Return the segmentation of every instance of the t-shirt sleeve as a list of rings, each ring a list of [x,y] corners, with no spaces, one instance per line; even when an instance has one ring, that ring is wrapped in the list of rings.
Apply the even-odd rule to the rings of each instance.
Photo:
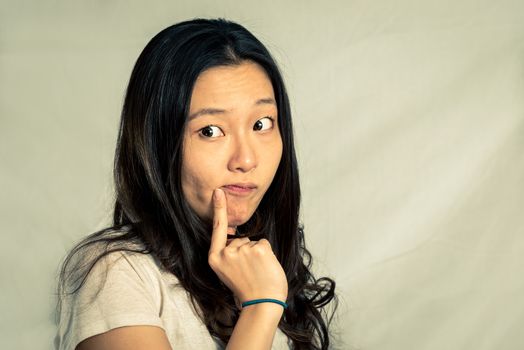
[[[125,252],[113,252],[100,259],[89,273],[82,287],[74,294],[63,299],[58,324],[58,331],[54,346],[59,350],[73,350],[82,340],[118,327],[136,325],[150,325],[164,328],[159,313],[159,309],[155,289],[155,285],[141,263],[141,254],[137,253],[132,254]]]

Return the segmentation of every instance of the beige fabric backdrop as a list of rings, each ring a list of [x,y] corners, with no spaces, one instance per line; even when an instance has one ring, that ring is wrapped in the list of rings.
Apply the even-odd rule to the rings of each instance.
[[[339,349],[476,349],[524,349],[524,300],[524,222],[521,215],[524,204],[524,3],[520,1],[281,1],[1,1],[0,5],[0,243],[0,349],[50,349],[54,333],[52,296],[57,265],[73,242],[108,223],[111,200],[111,165],[123,93],[135,60],[149,38],[168,25],[194,17],[225,17],[242,23],[268,45],[281,65],[288,86],[294,114],[303,193],[303,219],[317,277],[328,275],[336,279],[341,302],[338,321],[344,342]]]

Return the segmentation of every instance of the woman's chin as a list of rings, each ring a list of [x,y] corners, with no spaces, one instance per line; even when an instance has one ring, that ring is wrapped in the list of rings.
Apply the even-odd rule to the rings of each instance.
[[[248,221],[250,217],[240,217],[234,216],[236,217],[228,217],[228,226],[232,227],[236,227],[242,225]]]
[[[244,224],[250,219],[253,214],[255,210],[247,206],[232,206],[228,208],[228,226],[232,227],[236,227]]]

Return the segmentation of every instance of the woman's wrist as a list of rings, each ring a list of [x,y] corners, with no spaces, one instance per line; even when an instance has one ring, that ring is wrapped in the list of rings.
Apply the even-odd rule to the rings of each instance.
[[[229,342],[226,349],[270,349],[277,329],[282,317],[284,308],[278,304],[272,303],[258,303],[242,309],[238,320],[236,324]]]

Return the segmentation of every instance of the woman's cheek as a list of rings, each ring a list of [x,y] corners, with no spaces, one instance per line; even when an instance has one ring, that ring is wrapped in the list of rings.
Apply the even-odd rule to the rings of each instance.
[[[212,197],[212,193],[215,187],[219,187],[221,185],[214,183],[219,176],[210,164],[204,161],[195,160],[194,166],[191,170],[191,182],[192,191],[199,202],[200,206],[207,207],[211,202]]]

